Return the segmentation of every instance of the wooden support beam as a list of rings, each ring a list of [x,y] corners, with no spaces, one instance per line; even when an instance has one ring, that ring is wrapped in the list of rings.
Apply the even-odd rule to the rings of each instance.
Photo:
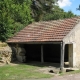
[[[41,45],[41,63],[45,62],[44,61],[43,50],[43,45]]]
[[[64,51],[65,45],[62,41],[61,44],[61,54],[60,65],[60,72],[63,72],[64,66]]]

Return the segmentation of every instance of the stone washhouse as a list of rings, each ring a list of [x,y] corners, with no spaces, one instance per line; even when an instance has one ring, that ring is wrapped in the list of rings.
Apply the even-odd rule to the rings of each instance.
[[[64,66],[64,62],[69,62],[69,67],[80,67],[80,17],[73,17],[75,18],[71,18],[60,20],[45,21],[39,22],[34,22],[31,24],[27,26],[19,32],[13,36],[14,37],[8,39],[7,42],[12,48],[13,52],[16,56],[19,61],[21,62],[26,61],[26,62],[29,61],[41,61],[42,63],[45,62],[49,62],[60,63],[60,69],[63,70]]]

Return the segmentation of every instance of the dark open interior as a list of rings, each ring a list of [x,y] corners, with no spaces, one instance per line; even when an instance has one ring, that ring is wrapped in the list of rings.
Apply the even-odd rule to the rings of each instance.
[[[44,62],[49,62],[60,63],[60,60],[61,48],[60,44],[43,44],[43,54]],[[26,54],[25,53],[26,57],[26,62],[34,61],[38,61],[41,62],[41,44],[25,44]],[[64,60],[67,61],[68,61],[68,45],[66,45],[65,48],[65,56]]]
[[[65,54],[64,59],[64,61],[67,62],[69,61],[68,57],[69,59],[68,55],[69,47],[67,43],[65,46],[65,51],[64,56]]]
[[[48,44],[44,45],[44,61],[47,62],[57,62],[55,63],[60,62],[60,45],[58,44]]]
[[[41,45],[33,44],[35,45],[32,44],[27,45],[25,46],[26,50],[26,61],[41,61]]]

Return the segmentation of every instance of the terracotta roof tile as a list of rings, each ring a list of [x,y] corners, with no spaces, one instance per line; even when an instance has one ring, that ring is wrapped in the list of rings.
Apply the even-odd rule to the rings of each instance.
[[[36,42],[51,41],[62,41],[65,36],[73,29],[78,22],[80,22],[80,17],[74,17],[76,18],[72,18],[61,20],[48,21],[38,22],[33,23],[27,26],[22,30],[19,32],[13,37],[7,40],[8,43],[12,43],[12,42],[16,43],[17,42],[21,43],[22,42],[27,42],[25,43],[30,42]]]

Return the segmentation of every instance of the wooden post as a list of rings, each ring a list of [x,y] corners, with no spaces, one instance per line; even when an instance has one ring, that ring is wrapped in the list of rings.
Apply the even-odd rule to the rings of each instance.
[[[17,43],[16,46],[16,53],[18,54],[19,51],[18,50],[19,45]]]
[[[41,45],[41,63],[45,62],[44,61],[44,59],[43,56],[44,58],[43,53],[43,45]]]
[[[64,49],[65,45],[62,41],[61,44],[61,54],[60,65],[60,72],[63,72],[64,66]]]

